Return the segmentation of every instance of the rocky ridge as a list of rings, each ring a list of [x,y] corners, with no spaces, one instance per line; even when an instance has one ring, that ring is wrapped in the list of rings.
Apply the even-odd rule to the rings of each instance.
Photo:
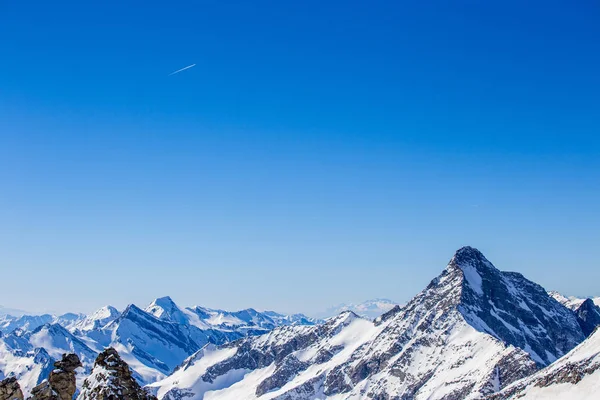
[[[23,400],[24,397],[19,384],[15,377],[11,377],[0,381],[0,400]]]
[[[136,382],[128,365],[122,360],[117,351],[113,348],[107,348],[98,355],[91,374],[85,380],[81,392],[78,397],[78,400],[117,400],[121,399],[134,400],[155,400],[156,398],[148,393]]]
[[[30,400],[72,400],[76,390],[76,369],[82,366],[78,356],[72,353],[63,355],[61,360],[54,363],[55,368],[50,373],[48,379],[43,381],[37,386],[32,389]]]

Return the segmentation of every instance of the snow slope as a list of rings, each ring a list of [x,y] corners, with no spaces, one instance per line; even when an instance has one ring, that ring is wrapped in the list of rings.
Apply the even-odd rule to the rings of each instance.
[[[514,383],[498,394],[490,398],[490,400],[518,399],[531,400],[544,400],[548,399],[559,400],[595,400],[599,398],[600,388],[600,329],[597,329],[590,337],[566,355],[548,367],[531,376]]]

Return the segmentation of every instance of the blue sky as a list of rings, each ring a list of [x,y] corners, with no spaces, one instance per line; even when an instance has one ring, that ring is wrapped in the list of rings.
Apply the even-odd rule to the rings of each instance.
[[[455,250],[466,244],[480,248],[500,269],[519,271],[550,289],[574,295],[600,295],[600,212],[600,31],[598,2],[491,2],[233,1],[119,2],[6,2],[0,5],[0,243],[0,267],[3,277],[0,304],[36,311],[89,311],[105,304],[143,303],[167,294],[183,305],[197,304],[231,309],[249,307],[311,312],[342,302],[383,296],[405,302],[442,270]],[[169,77],[169,73],[193,63],[197,66]]]

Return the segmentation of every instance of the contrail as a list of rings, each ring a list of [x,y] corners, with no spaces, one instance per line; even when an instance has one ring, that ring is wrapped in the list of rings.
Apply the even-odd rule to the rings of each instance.
[[[193,67],[197,65],[196,64],[192,64],[190,65],[173,72],[170,74],[168,75],[170,76],[181,72],[188,69],[189,69]]]

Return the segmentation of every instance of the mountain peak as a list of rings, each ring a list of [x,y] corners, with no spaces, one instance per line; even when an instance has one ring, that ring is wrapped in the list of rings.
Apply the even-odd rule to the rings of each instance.
[[[184,313],[174,301],[169,296],[165,296],[160,298],[155,299],[144,311],[150,314],[159,319],[166,320],[173,322],[182,323],[186,323],[187,319]]]
[[[496,269],[490,261],[484,256],[482,252],[475,248],[468,246],[464,246],[456,251],[450,262],[451,265],[455,265],[461,268],[465,266],[472,266],[477,268],[478,267],[482,267]]]
[[[171,308],[175,306],[176,306],[176,304],[170,296],[165,296],[157,298],[151,303],[150,307],[154,305],[159,306],[163,308]]]
[[[103,319],[113,317],[115,317],[119,315],[119,311],[114,307],[109,305],[102,307],[94,312],[90,317],[90,319]]]

